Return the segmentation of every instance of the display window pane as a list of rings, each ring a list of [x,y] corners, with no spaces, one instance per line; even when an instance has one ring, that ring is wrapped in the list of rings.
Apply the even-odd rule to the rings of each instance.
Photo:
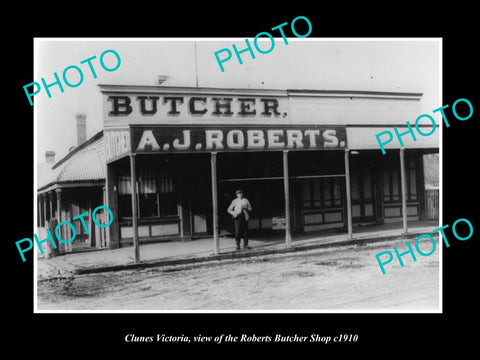
[[[313,179],[313,198],[315,203],[322,201],[321,200],[321,188],[319,179]]]
[[[358,176],[356,172],[352,172],[351,177],[351,194],[352,200],[358,200],[360,199],[359,186],[359,180]]]
[[[366,200],[370,200],[372,197],[372,193],[371,189],[372,185],[371,180],[371,174],[367,171],[365,172],[364,173],[363,185],[364,195],[364,199]]]
[[[331,192],[331,184],[330,179],[322,179],[324,180],[320,183],[323,185],[323,194],[324,206],[327,207],[332,205]]]
[[[139,193],[142,194],[156,194],[156,191],[157,192],[155,171],[152,169],[148,169],[140,171],[140,175],[138,178],[138,183]]]
[[[310,181],[309,179],[305,179],[302,181],[302,185],[303,203],[305,208],[311,207],[311,201],[310,192],[311,190]]]
[[[390,201],[391,196],[390,191],[390,178],[389,173],[387,170],[383,170],[383,189],[384,201]]]
[[[118,213],[120,218],[131,217],[132,217],[131,196],[132,195],[123,195],[119,194],[118,199]]]
[[[341,205],[341,188],[340,179],[335,179],[334,184],[334,204],[337,205]]]
[[[400,194],[400,184],[399,173],[397,170],[393,170],[395,171],[392,171],[392,193],[394,197],[398,197]]]
[[[122,175],[118,177],[118,193],[121,195],[127,194],[131,194],[131,180],[129,175]]]
[[[138,171],[137,183],[137,190],[138,212],[139,218],[148,218],[165,216],[178,215],[178,197],[175,188],[175,179],[169,171],[165,169],[148,168],[144,169],[140,168]],[[118,209],[120,218],[128,218],[132,217],[131,193],[131,180],[130,175],[125,173],[118,176]]]
[[[175,191],[174,188],[174,182],[172,177],[167,175],[163,175],[165,176],[160,177],[158,183],[159,181],[159,193],[171,193]]]
[[[157,217],[158,215],[157,193],[150,193],[148,194],[139,194],[139,214],[140,218],[149,217]]]
[[[167,194],[162,194],[159,199],[160,201],[159,205],[160,209],[160,216],[169,216],[178,215],[177,197],[175,193],[169,193]]]
[[[410,195],[416,195],[417,193],[416,173],[416,172],[413,168],[413,170],[410,170]]]

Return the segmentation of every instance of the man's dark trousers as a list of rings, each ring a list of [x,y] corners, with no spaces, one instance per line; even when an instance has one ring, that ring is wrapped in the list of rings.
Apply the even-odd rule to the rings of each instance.
[[[238,248],[240,245],[241,238],[243,235],[244,241],[244,247],[248,246],[248,220],[245,219],[245,215],[243,213],[234,218],[235,236],[236,244]]]

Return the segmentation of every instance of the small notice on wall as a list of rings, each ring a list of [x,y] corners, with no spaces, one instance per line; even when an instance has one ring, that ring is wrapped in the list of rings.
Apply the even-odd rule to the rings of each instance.
[[[274,230],[285,229],[286,227],[286,218],[284,217],[272,217],[272,229]]]

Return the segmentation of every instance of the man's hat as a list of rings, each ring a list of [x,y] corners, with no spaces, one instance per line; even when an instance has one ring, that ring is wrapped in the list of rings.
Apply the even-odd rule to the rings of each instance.
[[[243,195],[243,191],[240,189],[239,189],[235,191],[235,194],[242,193]]]

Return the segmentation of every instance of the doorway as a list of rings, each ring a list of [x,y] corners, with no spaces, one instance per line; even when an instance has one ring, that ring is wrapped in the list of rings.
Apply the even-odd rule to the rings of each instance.
[[[277,229],[276,220],[285,218],[285,209],[282,152],[243,152],[241,153],[220,153],[217,159],[218,192],[219,232],[224,235],[233,234],[233,221],[227,210],[235,196],[235,190],[242,189],[246,198],[250,201],[253,210],[249,222],[249,229],[252,235],[267,235],[285,232],[281,229]]]
[[[350,164],[350,177],[351,193],[352,215],[352,222],[357,224],[364,223],[377,223],[381,214],[378,203],[380,187],[380,177],[378,169],[379,167],[375,160],[375,155],[367,152],[353,155]]]
[[[285,216],[283,179],[257,179],[253,180],[246,180],[220,181],[218,186],[219,224],[220,234],[234,234],[232,216],[226,211],[235,197],[235,191],[239,189],[243,190],[245,198],[247,198],[251,204],[253,210],[250,215],[249,225],[252,235],[262,235],[273,234],[277,232],[273,223],[275,218],[282,218]]]
[[[181,188],[180,194],[182,206],[189,210],[183,214],[183,221],[190,222],[185,226],[187,233],[190,232],[192,238],[199,238],[211,236],[213,232],[212,205],[212,194],[211,171],[210,154],[206,153],[179,155],[177,159],[176,166],[178,175],[181,180],[180,184]]]

